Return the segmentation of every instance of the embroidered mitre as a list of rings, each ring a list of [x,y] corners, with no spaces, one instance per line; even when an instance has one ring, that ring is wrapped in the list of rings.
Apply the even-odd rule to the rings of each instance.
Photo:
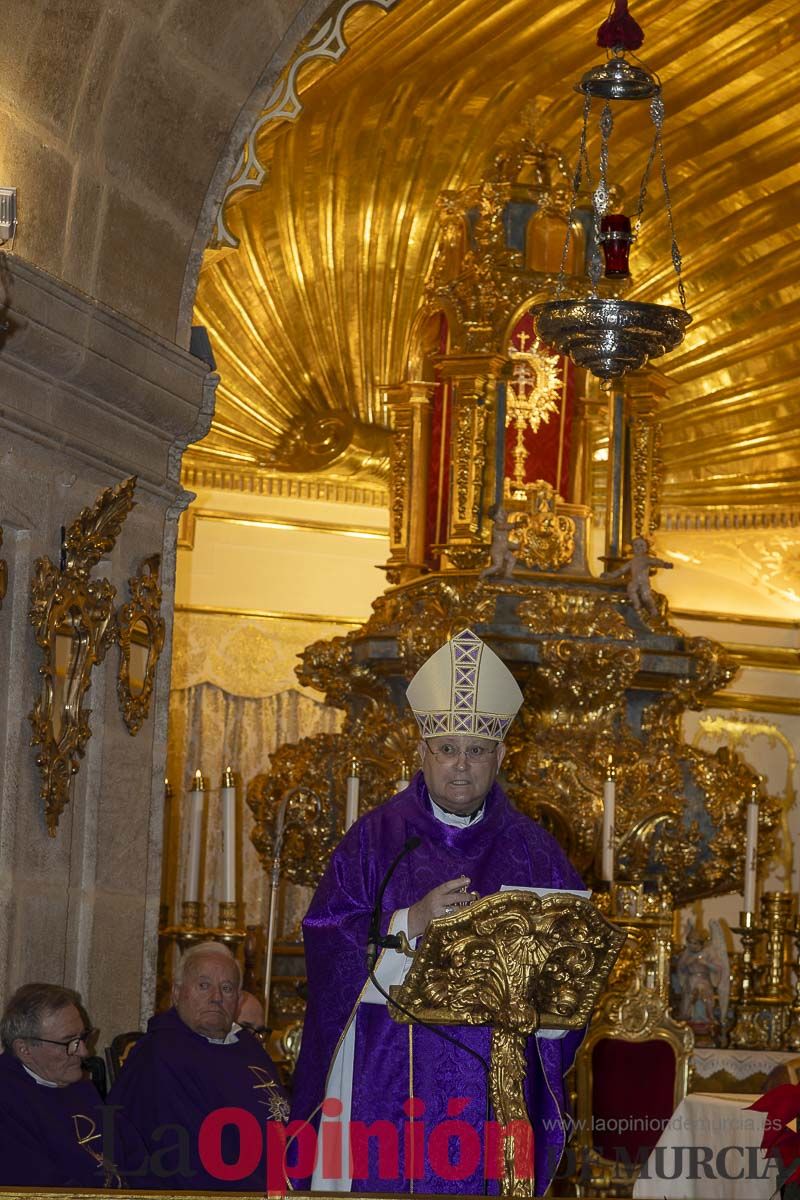
[[[434,653],[416,673],[407,688],[407,699],[417,721],[423,738],[452,734],[473,735],[501,742],[524,698],[512,674],[497,655],[469,629],[465,629]]]

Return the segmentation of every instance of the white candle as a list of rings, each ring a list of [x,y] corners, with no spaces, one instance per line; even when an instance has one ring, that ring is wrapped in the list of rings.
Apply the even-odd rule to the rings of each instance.
[[[222,890],[219,898],[221,902],[234,903],[236,899],[236,792],[234,776],[231,768],[227,767],[224,773],[220,793],[222,825]]]
[[[344,826],[346,832],[353,824],[358,817],[359,795],[359,765],[356,760],[352,760],[350,766],[350,773],[347,779],[346,790],[345,819]]]
[[[400,768],[401,775],[397,780],[395,784],[395,791],[398,793],[406,789],[409,785],[408,772],[408,767],[406,763],[402,761]]]
[[[754,799],[747,804],[746,823],[746,837],[744,879],[744,912],[753,913],[755,908],[757,873],[758,823],[759,805]]]
[[[613,765],[609,760],[608,777],[604,782],[603,793],[603,816],[601,840],[601,879],[612,882],[614,875],[615,834],[615,782]]]
[[[199,768],[195,773],[193,787],[188,793],[189,807],[188,861],[184,894],[184,900],[188,902],[196,902],[200,900],[200,874],[202,854],[204,800],[204,780]]]

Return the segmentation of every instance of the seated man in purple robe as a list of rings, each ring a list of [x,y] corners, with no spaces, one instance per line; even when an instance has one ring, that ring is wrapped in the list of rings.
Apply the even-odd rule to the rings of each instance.
[[[189,949],[180,961],[173,991],[173,1007],[150,1018],[146,1035],[134,1046],[108,1096],[108,1107],[116,1106],[144,1141],[148,1156],[138,1186],[170,1190],[265,1191],[266,1182],[266,1123],[285,1121],[289,1105],[273,1064],[257,1037],[234,1022],[240,998],[240,971],[236,959],[225,946],[211,941]]]
[[[490,1060],[490,1031],[487,1027],[447,1026],[458,1047],[427,1028],[393,1022],[384,998],[368,977],[365,955],[376,896],[390,873],[382,902],[381,933],[405,934],[411,942],[424,933],[429,921],[506,886],[553,889],[581,889],[581,880],[556,841],[543,828],[513,808],[495,779],[505,752],[503,739],[523,697],[506,665],[470,630],[465,630],[440,649],[422,666],[407,689],[407,697],[421,730],[421,768],[404,791],[355,822],[334,852],[303,923],[309,993],[299,1061],[295,1072],[288,1158],[300,1188],[309,1181],[304,1122],[318,1127],[316,1157],[310,1183],[312,1190],[481,1194],[485,1175],[497,1173],[483,1162],[487,1077],[479,1059]],[[535,1196],[543,1195],[563,1153],[568,1125],[563,1079],[582,1035],[551,1030],[527,1040],[525,1100],[534,1132]],[[410,959],[394,948],[382,951],[375,975],[384,989],[403,978]],[[489,1178],[489,1191],[499,1191],[498,1178]],[[409,1113],[414,1113],[416,1135],[409,1130]],[[365,1151],[364,1126],[373,1128]]]
[[[104,1106],[94,1085],[84,1074],[81,1066],[87,1054],[86,1044],[95,1031],[86,1029],[78,995],[64,987],[33,982],[20,988],[11,998],[0,1022],[3,1052],[0,1056],[0,1186],[101,1188],[123,1186],[125,1150],[120,1143],[121,1125],[116,1128],[116,1141],[104,1116]],[[141,1147],[129,1136],[128,1145],[132,1161],[137,1161]]]

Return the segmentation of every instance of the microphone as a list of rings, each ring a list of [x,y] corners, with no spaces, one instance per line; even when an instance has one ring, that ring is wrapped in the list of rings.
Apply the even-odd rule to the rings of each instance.
[[[406,841],[386,872],[379,888],[369,927],[366,963],[370,980],[386,1002],[405,1015],[414,1024],[429,1030],[438,1037],[468,1054],[479,1063],[485,1075],[486,1089],[485,1123],[489,1124],[491,1103],[490,1090],[490,1065],[481,1054],[441,1028],[415,1014],[388,994],[377,978],[374,970],[378,954],[378,948],[400,948],[400,938],[394,935],[380,936],[380,924],[383,897],[387,886],[398,864],[406,854],[421,844],[421,837],[413,836]],[[483,1194],[488,1195],[489,1176],[485,1173]]]
[[[420,845],[422,839],[418,836],[412,836],[407,839],[402,848],[390,865],[380,884],[370,920],[368,935],[366,960],[367,970],[371,975],[377,960],[379,948],[399,948],[399,939],[393,935],[381,937],[380,930],[383,897],[395,870],[405,855]]]

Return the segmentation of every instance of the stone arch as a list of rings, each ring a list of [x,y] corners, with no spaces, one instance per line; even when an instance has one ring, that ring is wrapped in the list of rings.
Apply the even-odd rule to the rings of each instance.
[[[98,0],[76,0],[68,6],[49,0],[32,7],[23,0],[12,0],[4,42],[5,69],[0,80],[0,114],[6,131],[0,151],[0,182],[17,188],[19,222],[12,254],[173,343],[188,344],[191,294],[211,224],[213,203],[252,118],[294,49],[324,13],[326,0],[242,0],[234,6],[220,6],[209,0],[121,0],[111,7]]]
[[[281,43],[255,85],[230,133],[219,159],[198,216],[198,221],[189,251],[179,307],[177,340],[184,345],[188,339],[195,294],[203,257],[212,235],[229,182],[240,155],[285,69],[301,58],[325,57],[337,60],[347,50],[342,28],[346,14],[365,3],[379,4],[386,11],[400,0],[339,0],[332,8],[327,0],[301,0]],[[324,36],[319,37],[318,44],[310,49],[303,46],[303,41],[325,12],[329,15]],[[301,111],[295,95],[291,97],[297,104],[296,112]],[[291,110],[295,105],[290,104],[285,107]]]

